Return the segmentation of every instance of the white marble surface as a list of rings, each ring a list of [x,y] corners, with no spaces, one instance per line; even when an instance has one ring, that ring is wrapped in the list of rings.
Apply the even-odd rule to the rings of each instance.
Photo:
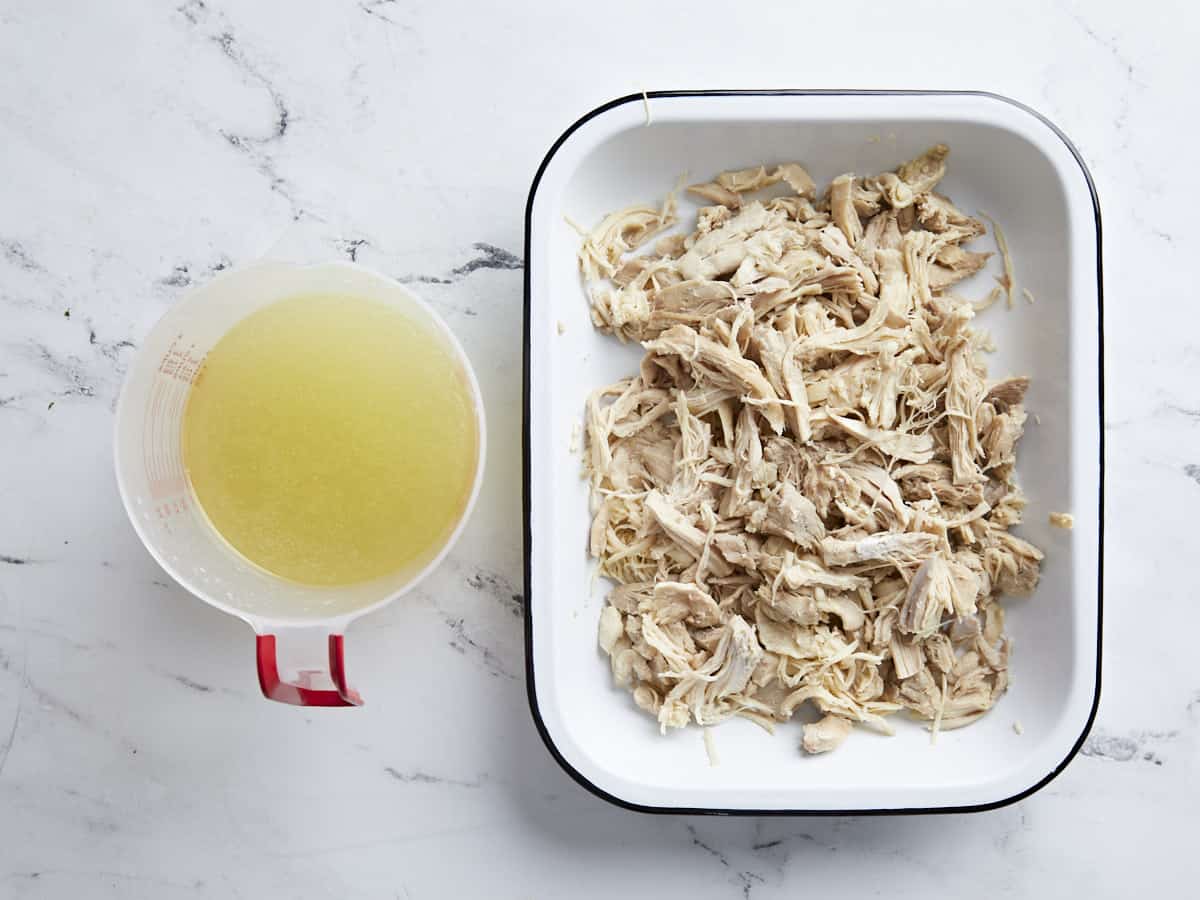
[[[1194,268],[1200,246],[1193,214],[1197,11],[1183,5],[1114,3],[906,4],[897,21],[875,4],[753,3],[754,13],[699,1],[671,13],[664,5],[612,2],[574,13],[568,5],[413,3],[383,0],[0,3],[0,434],[0,897],[275,897],[598,896],[780,897],[852,887],[850,895],[1107,896],[1195,891],[1191,852],[1200,793],[1200,678],[1195,667],[1194,508],[1200,500],[1200,344]],[[1105,218],[1109,414],[1105,682],[1098,723],[1082,755],[1049,787],[1016,806],[971,816],[770,820],[646,817],[612,808],[574,785],[541,746],[526,707],[522,668],[519,461],[520,284],[523,208],[530,179],[547,146],[577,115],[614,96],[653,87],[977,87],[1009,94],[1050,115],[1079,145],[1097,181]],[[184,594],[149,559],[123,516],[111,472],[111,421],[120,377],[141,335],[190,283],[279,247],[322,258],[349,257],[413,281],[459,332],[480,373],[490,413],[490,458],[480,507],[453,556],[415,596],[356,625],[348,637],[350,674],[369,702],[361,711],[305,711],[264,702],[254,681],[249,629]]]

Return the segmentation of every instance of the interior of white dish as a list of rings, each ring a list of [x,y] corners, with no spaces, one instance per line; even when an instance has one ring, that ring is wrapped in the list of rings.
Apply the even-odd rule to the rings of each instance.
[[[629,803],[654,807],[737,809],[875,809],[968,806],[1000,802],[1035,786],[1065,761],[1086,727],[1097,688],[1098,414],[1096,226],[1087,178],[1060,137],[1031,113],[994,98],[959,95],[655,96],[648,127],[641,103],[617,105],[582,124],[551,156],[533,196],[530,224],[530,357],[531,647],[535,713],[564,761],[594,787]],[[837,752],[813,758],[800,753],[798,721],[780,726],[772,737],[744,719],[722,724],[712,734],[720,765],[711,766],[698,727],[660,736],[656,723],[615,686],[596,642],[596,622],[608,587],[585,554],[589,502],[574,439],[588,392],[636,370],[641,351],[593,330],[575,259],[579,238],[566,219],[590,227],[606,213],[634,203],[658,204],[681,176],[704,181],[723,169],[793,161],[804,163],[820,186],[843,171],[867,174],[890,169],[938,141],[952,148],[948,173],[941,187],[962,209],[994,216],[1007,234],[1019,292],[1012,310],[999,302],[975,322],[993,334],[997,350],[990,360],[990,375],[1029,374],[1034,379],[1026,401],[1030,419],[1019,452],[1019,479],[1031,502],[1019,533],[1046,551],[1041,583],[1034,597],[1006,600],[1014,646],[1011,689],[990,714],[971,727],[939,735],[935,746],[921,724],[895,715],[896,736],[884,737],[859,728]],[[998,253],[987,271],[959,287],[965,296],[983,297],[1001,270]],[[1049,526],[1050,511],[1072,512],[1077,524],[1071,532]],[[688,228],[699,204],[680,195],[680,225]],[[990,235],[972,249],[994,249]]]

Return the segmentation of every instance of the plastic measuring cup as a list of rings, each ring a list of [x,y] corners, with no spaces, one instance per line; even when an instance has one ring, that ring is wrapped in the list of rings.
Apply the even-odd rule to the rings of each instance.
[[[153,557],[179,583],[206,602],[249,623],[256,633],[258,675],[263,694],[274,701],[309,706],[352,706],[363,702],[346,681],[343,633],[350,622],[397,599],[437,565],[459,535],[478,494],[485,457],[484,413],[478,384],[465,353],[440,316],[400,283],[349,262],[305,266],[279,262],[262,262],[223,273],[185,294],[158,322],[145,339],[128,372],[117,407],[115,433],[115,468],[122,500],[137,533]],[[424,569],[399,573],[364,583],[333,587],[307,586],[278,578],[246,560],[219,536],[198,505],[185,474],[181,441],[182,416],[190,387],[207,353],[231,327],[261,307],[299,294],[341,294],[384,302],[430,324],[457,358],[473,397],[479,443],[477,465],[469,498],[449,536]]]

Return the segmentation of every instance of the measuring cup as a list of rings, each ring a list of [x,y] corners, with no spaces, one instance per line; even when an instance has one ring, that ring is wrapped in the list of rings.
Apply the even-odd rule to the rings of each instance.
[[[347,684],[343,634],[350,622],[397,599],[436,567],[459,535],[479,492],[485,453],[484,414],[478,384],[464,351],[440,317],[403,285],[360,266],[343,262],[306,266],[280,262],[263,262],[223,273],[185,294],[154,326],[131,364],[116,410],[115,467],[121,497],[135,529],[152,556],[179,583],[207,603],[249,623],[256,633],[258,675],[263,694],[274,701],[307,706],[357,706],[362,698]],[[429,563],[418,572],[402,572],[364,583],[333,587],[307,586],[274,576],[245,559],[218,535],[199,506],[185,474],[181,441],[182,418],[189,390],[209,350],[238,322],[265,305],[300,294],[341,294],[384,302],[429,325],[456,357],[473,398],[479,444],[473,486],[455,527]]]

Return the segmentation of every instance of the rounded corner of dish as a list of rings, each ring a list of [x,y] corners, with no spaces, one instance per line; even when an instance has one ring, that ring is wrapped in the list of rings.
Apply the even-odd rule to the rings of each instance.
[[[1083,184],[1091,197],[1097,219],[1100,213],[1099,200],[1093,176],[1081,152],[1075,143],[1059,125],[1049,116],[1033,106],[1020,100],[1000,93],[982,90],[965,92],[976,98],[995,105],[1006,113],[1016,113],[1021,121],[1030,125],[1038,134],[1052,141],[1051,146],[1064,148],[1075,164],[1071,171],[1082,177]],[[1010,130],[1005,122],[997,121],[993,125]],[[1046,148],[1039,142],[1034,143],[1041,151]],[[1030,133],[1026,130],[1023,136],[1030,137]]]
[[[553,760],[574,782],[596,797],[623,809],[640,812],[672,811],[644,804],[623,795],[623,786],[611,782],[620,781],[619,776],[609,781],[612,774],[582,750],[581,745],[563,731],[563,723],[552,711],[544,712],[538,689],[538,679],[532,658],[532,648],[527,646],[526,691],[529,710],[539,737]]]

